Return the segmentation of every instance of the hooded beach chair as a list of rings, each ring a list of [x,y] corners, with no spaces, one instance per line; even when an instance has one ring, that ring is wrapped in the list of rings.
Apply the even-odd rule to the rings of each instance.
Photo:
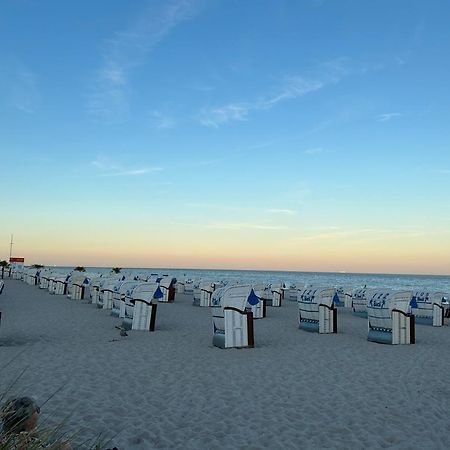
[[[52,273],[50,269],[43,269],[40,274],[39,281],[39,288],[42,289],[48,289],[49,281],[49,277],[50,277]]]
[[[371,292],[368,288],[364,287],[364,288],[355,289],[352,294],[352,311],[353,315],[360,317],[367,318],[367,311],[368,297]]]
[[[154,282],[145,282],[137,284],[129,293],[131,297],[127,294],[122,301],[124,305],[124,315],[122,323],[122,328],[129,330],[137,330],[154,331],[155,329],[157,306],[158,300],[163,297],[163,293],[158,283]]]
[[[125,309],[123,305],[125,301],[125,297],[131,295],[131,293],[136,286],[142,283],[141,281],[129,280],[125,280],[115,284],[113,288],[113,292],[111,310],[111,315],[122,318],[125,316]]]
[[[49,293],[56,295],[66,295],[67,291],[68,281],[70,277],[70,274],[53,273],[49,279]]]
[[[159,285],[163,294],[163,298],[157,299],[161,302],[167,302],[171,303],[174,302],[175,298],[175,292],[176,278],[174,278],[170,276],[166,276],[159,280]]]
[[[73,271],[68,281],[68,285],[67,294],[68,298],[75,300],[81,300],[85,298],[86,291],[90,283],[90,278],[83,272]]]
[[[298,298],[299,328],[308,331],[317,332],[321,334],[337,333],[337,312],[333,300],[335,293],[335,288],[307,288],[300,292]]]
[[[410,304],[412,313],[415,317],[415,323],[435,326],[436,327],[440,327],[444,325],[445,305],[446,293],[440,292],[416,291],[413,294]]]
[[[97,307],[103,309],[112,309],[112,304],[114,292],[126,278],[124,275],[118,278],[116,277],[109,277],[104,279],[100,288],[99,297],[97,303]]]
[[[351,307],[352,305],[352,288],[338,287],[337,286],[335,295],[333,299],[335,306],[340,307]]]
[[[398,292],[385,290],[387,291],[374,291],[370,293],[367,306],[368,320],[368,340],[374,342],[390,344],[415,344],[415,319],[412,313],[410,304],[412,299],[413,291],[402,291]]]
[[[297,302],[298,298],[299,292],[303,290],[303,284],[300,288],[298,284],[291,284],[289,288],[285,289],[287,290],[287,298],[290,302],[291,301]]]
[[[253,291],[251,285],[234,285],[221,288],[214,291],[211,300],[211,306],[213,325],[213,345],[222,348],[233,348],[254,347],[253,316],[251,308],[256,305],[260,301]]]
[[[185,294],[185,277],[183,276],[178,278],[175,286],[176,292],[178,294]]]
[[[253,319],[258,319],[265,318],[267,314],[267,307],[266,309],[267,304],[272,302],[273,296],[271,288],[269,284],[252,284],[252,288],[254,293],[258,298],[259,302],[252,306],[251,310],[253,314]],[[247,310],[250,308],[247,306]]]
[[[271,298],[268,299],[267,306],[277,307],[281,307],[281,302],[284,297],[285,287],[284,283],[278,283],[271,283],[269,286],[271,293]]]

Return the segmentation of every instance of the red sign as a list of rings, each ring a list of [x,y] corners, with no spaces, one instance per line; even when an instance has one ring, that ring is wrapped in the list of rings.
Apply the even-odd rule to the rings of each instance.
[[[10,259],[10,263],[24,263],[25,258],[23,257],[11,257]]]

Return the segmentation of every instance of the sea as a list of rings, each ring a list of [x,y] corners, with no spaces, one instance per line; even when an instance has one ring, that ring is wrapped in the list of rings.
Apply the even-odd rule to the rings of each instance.
[[[372,289],[415,290],[436,291],[450,293],[450,276],[436,275],[377,274],[361,273],[305,272],[283,271],[241,270],[232,270],[175,268],[122,268],[121,273],[127,275],[137,275],[144,276],[152,274],[169,275],[179,279],[205,280],[229,282],[260,283],[272,283],[281,282],[287,287],[294,285],[298,287],[305,285],[309,285],[325,287],[329,286],[349,288],[355,288],[366,287]],[[98,267],[85,267],[87,273],[109,273],[112,268]],[[71,271],[74,267],[54,267],[53,269],[66,273]]]

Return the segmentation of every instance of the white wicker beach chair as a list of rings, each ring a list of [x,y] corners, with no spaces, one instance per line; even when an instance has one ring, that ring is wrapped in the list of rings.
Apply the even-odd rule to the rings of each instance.
[[[446,292],[438,292],[416,291],[413,295],[410,304],[412,313],[415,317],[415,323],[435,326],[436,327],[440,327],[444,325]]]
[[[352,289],[347,287],[342,287],[342,286],[336,288],[336,292],[333,301],[336,307],[351,307],[352,305]]]
[[[367,318],[367,309],[368,299],[371,293],[371,292],[368,288],[364,287],[364,288],[355,289],[352,294],[352,309],[353,315],[360,317]]]
[[[56,295],[66,295],[67,293],[68,279],[69,281],[70,274],[53,273],[49,279],[49,293]]]
[[[158,299],[158,301],[162,302],[166,302],[170,303],[174,302],[175,298],[175,292],[176,278],[174,278],[170,276],[166,276],[159,280],[159,285],[163,294],[162,298]]]
[[[221,288],[214,291],[211,300],[211,306],[213,325],[213,345],[222,348],[229,348],[254,347],[253,318],[253,314],[250,308],[260,302],[250,285],[234,285]]]
[[[126,278],[124,275],[119,278],[115,277],[111,277],[105,278],[101,285],[100,289],[99,296],[97,303],[97,307],[103,309],[112,309],[112,302],[115,288],[117,289],[120,285]]]
[[[410,304],[413,293],[412,291],[402,291],[398,292],[392,291],[372,291],[369,297],[367,306],[368,320],[368,340],[374,342],[390,344],[415,344],[415,321],[414,316],[411,312]]]
[[[158,283],[154,282],[144,282],[136,285],[133,290],[128,292],[126,296],[122,300],[124,307],[124,315],[122,323],[122,328],[126,329],[137,330],[154,331],[156,322],[157,302],[164,295]]]
[[[333,300],[335,293],[335,288],[305,288],[299,295],[298,300],[299,322],[299,328],[308,331],[317,332],[321,334],[337,333],[337,311],[334,305]]]
[[[90,283],[90,277],[85,273],[83,272],[73,271],[68,281],[67,295],[69,299],[76,300],[80,300],[84,299],[87,290]]]
[[[115,284],[113,288],[113,292],[111,308],[111,315],[122,318],[125,317],[125,309],[124,305],[126,296],[130,295],[134,288],[138,285],[142,283],[141,281],[129,280],[125,280]]]

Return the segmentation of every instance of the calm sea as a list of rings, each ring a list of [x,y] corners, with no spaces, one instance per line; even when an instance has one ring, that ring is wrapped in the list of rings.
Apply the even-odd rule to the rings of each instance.
[[[124,268],[120,273],[134,275],[139,274],[146,275],[155,274],[162,275],[167,274],[177,278],[186,277],[194,280],[201,279],[216,281],[234,281],[266,283],[273,282],[283,282],[288,286],[292,284],[299,286],[306,284],[312,284],[318,286],[337,286],[357,288],[365,285],[369,288],[408,289],[416,290],[420,289],[436,291],[450,292],[450,276],[426,275],[374,274],[350,273],[304,272],[261,271],[245,270],[221,270],[187,269],[151,268]],[[93,267],[86,267],[87,272],[97,272],[102,273],[109,272],[111,268]],[[66,272],[71,271],[74,267],[55,267],[55,269]]]

